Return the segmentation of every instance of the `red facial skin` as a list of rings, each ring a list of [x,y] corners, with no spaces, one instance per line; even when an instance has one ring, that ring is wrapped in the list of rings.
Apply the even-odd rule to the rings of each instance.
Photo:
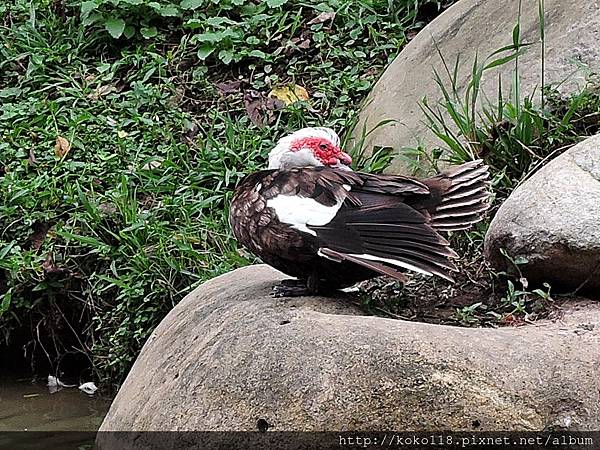
[[[321,161],[324,165],[331,166],[335,166],[341,163],[349,166],[352,162],[350,155],[344,152],[339,148],[335,146],[328,140],[324,138],[314,137],[308,137],[294,141],[291,146],[291,151],[298,151],[303,148],[310,148],[317,159]]]

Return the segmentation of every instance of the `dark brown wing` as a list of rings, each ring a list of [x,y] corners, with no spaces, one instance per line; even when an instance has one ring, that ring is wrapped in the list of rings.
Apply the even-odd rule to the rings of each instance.
[[[449,243],[432,228],[422,214],[408,205],[400,198],[383,194],[376,195],[357,191],[352,194],[363,204],[359,206],[344,206],[331,223],[320,227],[310,227],[316,231],[320,246],[343,255],[347,255],[346,259],[359,264],[363,262],[365,266],[370,266],[375,262],[397,270],[410,270],[428,274],[434,274],[451,280],[449,272],[457,269],[450,259],[457,256],[449,247]]]
[[[451,259],[458,257],[447,242],[438,232],[463,229],[480,220],[484,211],[488,208],[489,193],[487,187],[488,168],[479,161],[474,161],[451,169],[437,176],[422,182],[408,177],[360,174],[363,182],[354,186],[350,194],[355,200],[354,205],[344,205],[332,222],[319,228],[317,234],[320,239],[320,245],[337,253],[337,259],[342,255],[347,255],[346,259],[358,263],[363,261],[365,266],[374,262],[396,268],[400,267],[428,274],[434,274],[452,281],[450,272],[458,270]]]
[[[490,192],[487,180],[489,176],[488,167],[480,160],[475,160],[449,169],[434,177],[423,181],[430,191],[430,195],[421,198],[415,197],[409,200],[409,204],[423,213],[427,218],[432,227],[439,231],[454,231],[466,229],[482,219],[483,214],[489,207]]]
[[[276,170],[264,170],[250,175],[243,179],[236,189],[230,207],[230,224],[237,241],[265,262],[290,275],[301,277],[312,271],[319,247],[317,235],[300,231],[291,224],[281,220],[274,208],[269,206],[269,201],[281,197],[296,197],[313,199],[315,203],[330,207],[337,205],[341,201],[345,201],[348,193],[347,187],[351,184],[361,183],[360,177],[355,173],[312,168],[314,169],[296,169],[284,171]]]
[[[261,193],[267,201],[279,195],[298,196],[304,198],[310,198],[325,206],[333,206],[341,199],[347,198],[348,190],[345,186],[351,187],[364,184],[360,174],[350,171],[338,170],[325,167],[317,167],[313,168],[300,168],[282,171],[275,171],[272,175],[272,181],[264,185]]]
[[[448,243],[436,230],[460,229],[478,220],[486,205],[485,179],[488,170],[479,161],[458,168],[422,182],[409,177],[365,174],[323,167],[317,168],[302,168],[284,171],[263,171],[247,178],[236,192],[231,210],[232,224],[237,238],[265,260],[265,245],[272,254],[279,253],[282,259],[314,254],[339,262],[348,261],[400,279],[400,270],[408,269],[453,280],[449,273],[457,269],[450,259],[457,256]],[[307,211],[294,211],[295,217],[304,220],[303,228],[282,219],[288,211],[276,210],[269,201],[278,198],[310,199],[314,202],[299,202]],[[316,207],[333,212],[328,222],[315,225],[309,216]]]

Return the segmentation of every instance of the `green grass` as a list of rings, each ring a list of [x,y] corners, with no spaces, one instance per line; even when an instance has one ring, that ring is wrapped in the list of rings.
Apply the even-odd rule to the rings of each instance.
[[[1,341],[8,346],[25,345],[28,358],[47,360],[55,372],[68,365],[69,358],[87,358],[99,379],[120,382],[148,336],[167,312],[186,294],[207,279],[250,262],[236,247],[225,220],[233,187],[247,173],[262,167],[272,143],[285,133],[304,125],[328,125],[345,132],[354,122],[359,104],[384,68],[407,42],[407,34],[419,28],[449,2],[329,0],[318,3],[295,1],[131,1],[17,0],[0,6],[0,314]],[[277,110],[266,96],[275,85],[304,85],[311,99]],[[380,158],[362,160],[363,166],[376,171],[383,168]],[[55,148],[58,137],[68,140],[70,152]],[[240,90],[216,86],[241,80]]]

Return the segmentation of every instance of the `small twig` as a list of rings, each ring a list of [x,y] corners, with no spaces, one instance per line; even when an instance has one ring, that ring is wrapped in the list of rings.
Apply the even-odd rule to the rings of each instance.
[[[43,320],[43,319],[38,322],[36,326],[36,330],[37,340],[45,354],[50,364],[51,364],[52,370],[54,370],[54,365],[52,360],[49,354],[45,348],[42,342],[40,335],[40,326]]]
[[[600,269],[600,259],[598,262],[585,280],[573,291],[569,293],[563,294],[554,294],[559,297],[572,296],[573,296],[577,295],[579,291],[583,288]]]
[[[90,361],[92,364],[92,360],[89,355],[90,351],[81,340],[78,334],[72,326],[56,302],[55,301],[54,305],[57,309],[61,315],[63,319],[76,338],[79,343],[81,347],[81,349],[75,349],[78,350],[85,355]]]
[[[514,189],[518,188],[521,184],[531,177],[538,169],[541,166],[549,159],[553,157],[556,153],[560,151],[565,150],[573,146],[575,144],[569,144],[558,148],[554,150],[548,155],[544,158],[520,180],[517,184]]]
[[[410,321],[415,318],[410,318],[396,314],[393,313],[380,307],[375,307],[374,309],[378,310],[394,318],[403,320]]]

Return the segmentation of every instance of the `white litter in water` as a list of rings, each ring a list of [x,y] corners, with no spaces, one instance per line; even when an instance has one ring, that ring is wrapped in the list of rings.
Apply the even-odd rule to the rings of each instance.
[[[341,289],[342,292],[349,293],[355,293],[360,291],[360,289],[359,288],[355,286],[352,286],[347,288]]]
[[[98,388],[97,387],[93,382],[87,382],[78,387],[80,388],[79,389],[89,395],[94,395]]]
[[[48,375],[47,381],[47,385],[49,389],[50,393],[54,393],[62,389],[63,388],[73,388],[78,386],[76,385],[68,385],[64,383],[58,378],[54,376],[50,375]]]

